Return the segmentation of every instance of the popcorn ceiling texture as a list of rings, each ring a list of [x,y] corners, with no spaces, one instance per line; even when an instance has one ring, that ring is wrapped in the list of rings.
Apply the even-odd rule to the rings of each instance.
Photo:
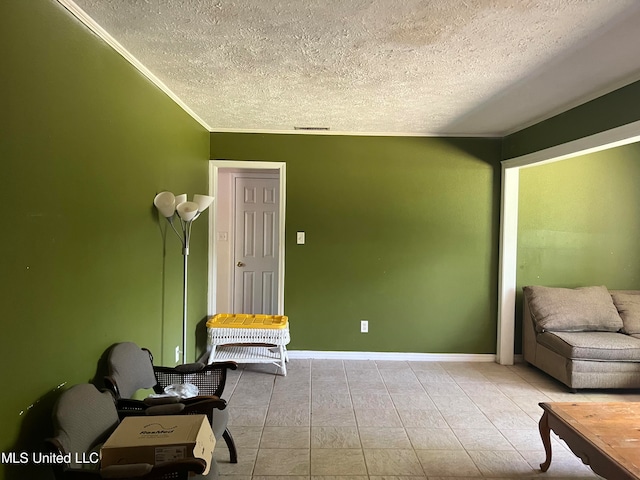
[[[638,78],[640,63],[635,47],[640,43],[638,0],[430,0],[290,0],[74,0],[87,13],[172,90],[214,130],[292,131],[294,127],[330,127],[332,132],[365,133],[469,135],[503,135],[572,102],[601,91],[613,83]],[[623,30],[636,44],[618,45]]]

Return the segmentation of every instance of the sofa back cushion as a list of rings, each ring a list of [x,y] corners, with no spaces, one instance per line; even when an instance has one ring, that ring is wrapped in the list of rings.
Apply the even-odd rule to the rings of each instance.
[[[615,332],[623,329],[623,322],[609,292],[605,286],[582,287],[573,289],[538,286],[526,286],[523,290],[537,331],[563,331],[567,332],[590,331],[604,331]]]
[[[640,334],[640,291],[634,291],[612,290],[611,293],[612,298],[615,305],[623,322],[623,332],[629,334]]]

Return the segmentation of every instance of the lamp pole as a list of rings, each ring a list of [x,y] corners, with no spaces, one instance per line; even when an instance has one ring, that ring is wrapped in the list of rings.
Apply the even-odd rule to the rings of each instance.
[[[172,221],[170,223],[181,240],[183,244],[182,252],[183,258],[183,320],[182,324],[183,328],[182,339],[182,360],[183,364],[187,363],[187,341],[188,321],[188,317],[187,313],[188,309],[187,305],[188,297],[188,262],[190,238],[190,234],[192,222],[196,217],[194,219],[187,221],[183,221],[181,218],[182,235],[176,230]]]
[[[214,198],[209,196],[195,194],[193,202],[186,201],[186,195],[175,196],[170,192],[161,192],[154,198],[154,204],[159,211],[166,219],[182,243],[183,267],[183,295],[182,348],[182,362],[187,364],[187,350],[188,322],[187,309],[188,287],[188,259],[192,222],[213,202]],[[176,227],[174,223],[174,217],[178,217],[181,225],[181,233]]]
[[[183,248],[183,334],[182,345],[183,343],[182,360],[183,364],[187,364],[187,330],[188,328],[187,313],[188,271],[188,246]]]

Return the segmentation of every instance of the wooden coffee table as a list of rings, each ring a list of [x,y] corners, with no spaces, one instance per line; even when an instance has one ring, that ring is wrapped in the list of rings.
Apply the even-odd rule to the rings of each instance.
[[[568,402],[539,403],[544,412],[539,422],[539,428],[547,459],[539,466],[544,473],[548,470],[552,457],[550,437],[550,430],[554,431],[585,464],[590,466],[594,472],[609,480],[626,479],[640,479],[640,402],[615,402],[609,403],[587,402],[580,403]]]

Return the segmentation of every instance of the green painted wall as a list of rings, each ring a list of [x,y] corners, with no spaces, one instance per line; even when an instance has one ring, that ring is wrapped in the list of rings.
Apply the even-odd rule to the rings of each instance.
[[[4,366],[2,406],[0,410],[0,451],[39,448],[41,440],[49,433],[49,411],[58,385],[87,382],[95,375],[98,359],[110,344],[128,339],[153,349],[158,361],[173,364],[172,349],[181,342],[182,268],[178,239],[166,237],[166,258],[163,249],[163,235],[151,202],[157,191],[168,190],[206,193],[210,134],[124,60],[52,0],[12,0],[0,2],[0,42],[3,46],[0,82],[0,157],[2,161],[1,196],[5,214],[0,246],[2,253],[0,285],[0,350]],[[207,220],[202,218],[195,226],[190,267],[192,284],[206,285]],[[206,315],[206,288],[192,288],[190,302],[193,326]],[[48,470],[4,467],[0,479],[46,478]]]
[[[640,119],[638,111],[627,107],[639,101],[639,82],[500,140],[209,133],[52,0],[0,1],[3,72],[0,76],[0,150],[5,227],[0,243],[3,254],[0,287],[0,347],[9,368],[4,380],[11,392],[3,397],[0,412],[0,451],[35,449],[49,432],[48,415],[59,386],[89,381],[96,373],[99,356],[115,341],[133,340],[154,350],[158,363],[173,364],[173,350],[180,340],[182,262],[178,242],[159,222],[150,201],[157,191],[207,192],[207,159],[287,161],[286,310],[292,321],[292,349],[488,354],[495,352],[499,173],[498,160],[510,158]],[[522,171],[518,283],[573,284],[603,283],[613,288],[639,288],[639,257],[631,239],[638,239],[638,147],[629,146],[583,158]],[[206,308],[207,225],[205,217],[195,224],[190,265],[190,318],[193,329],[202,334]],[[0,466],[0,479],[49,478],[49,469]],[[295,245],[295,231],[307,231],[307,245]],[[370,334],[359,334],[359,320],[370,320]]]
[[[287,161],[285,312],[290,317],[292,337],[290,348],[307,350],[454,353],[494,353],[496,334],[496,286],[499,182],[497,177],[500,141],[488,139],[452,139],[393,137],[357,137],[212,133],[211,159]],[[303,229],[308,236],[305,246],[295,245],[295,233]],[[359,334],[359,321],[370,320],[370,334]]]
[[[640,204],[640,144],[637,143],[554,163],[522,169],[520,175],[517,275],[518,293],[526,285],[538,285],[572,287],[590,285],[604,285],[613,289],[640,289],[640,251],[637,246],[640,235],[640,216],[637,209]],[[520,319],[521,301],[517,301]]]
[[[640,81],[638,81],[562,113],[525,129],[519,131],[504,138],[502,159],[509,159],[568,142],[640,120],[640,109],[634,107],[640,103]]]

